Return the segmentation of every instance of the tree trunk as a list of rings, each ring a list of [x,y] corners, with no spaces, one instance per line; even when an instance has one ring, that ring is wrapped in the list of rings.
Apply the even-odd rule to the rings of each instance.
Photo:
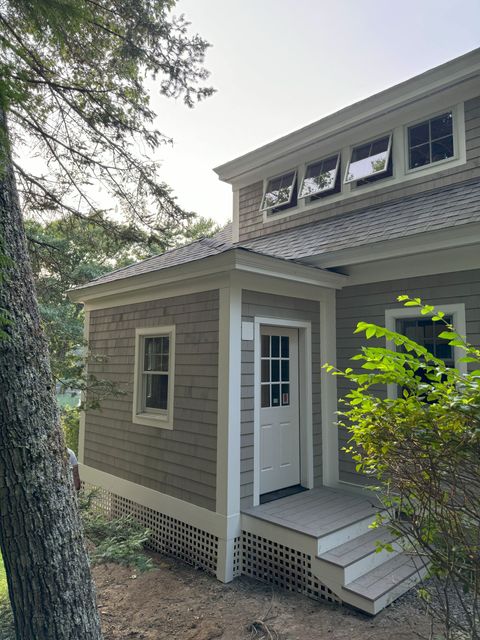
[[[42,331],[9,149],[6,117],[0,106],[0,253],[8,258],[0,282],[0,315],[7,315],[11,323],[2,328],[8,335],[7,339],[0,338],[0,546],[5,565],[17,636],[17,640],[101,640],[101,633],[92,581],[62,433],[60,427],[46,341]]]

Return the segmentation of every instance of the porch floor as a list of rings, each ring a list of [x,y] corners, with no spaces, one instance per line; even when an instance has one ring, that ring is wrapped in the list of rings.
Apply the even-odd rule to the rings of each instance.
[[[373,497],[325,487],[320,487],[273,501],[254,507],[243,509],[242,513],[316,538],[320,538],[363,520],[371,515],[373,519],[380,506],[379,502]]]

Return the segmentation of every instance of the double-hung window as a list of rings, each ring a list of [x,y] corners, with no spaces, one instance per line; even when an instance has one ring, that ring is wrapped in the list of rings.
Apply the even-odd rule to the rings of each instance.
[[[171,429],[173,425],[173,402],[175,327],[162,327],[159,328],[136,329],[135,365],[133,410],[133,422],[148,425]]]
[[[408,166],[410,170],[454,157],[454,147],[453,114],[449,111],[430,119],[408,127]]]
[[[369,181],[378,176],[385,177],[392,175],[391,153],[392,139],[391,134],[385,136],[357,146],[353,147],[350,159],[346,169],[344,183],[350,183],[360,181]]]
[[[340,190],[340,185],[337,176],[339,174],[340,154],[336,154],[322,160],[314,162],[308,165],[306,169],[305,174],[299,194],[299,198],[313,197],[317,196],[326,195]]]

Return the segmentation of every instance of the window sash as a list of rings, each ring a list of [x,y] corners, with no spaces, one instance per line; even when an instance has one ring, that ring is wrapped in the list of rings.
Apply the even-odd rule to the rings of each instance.
[[[344,182],[345,184],[355,182],[370,177],[382,174],[388,170],[392,143],[392,133],[386,135],[356,146],[352,148],[349,161],[346,169]],[[363,149],[366,155],[356,160],[353,159],[356,154],[360,154]],[[387,147],[382,150],[382,143]],[[380,149],[376,149],[376,147],[380,146]],[[374,167],[377,162],[377,168]],[[352,165],[356,165],[355,169]]]
[[[407,145],[408,167],[408,171],[419,169],[423,167],[455,157],[455,127],[453,111],[448,111],[412,125],[408,126],[406,135]],[[435,134],[432,130],[432,124],[446,117],[450,117],[450,131],[446,133]],[[420,127],[428,127],[428,133],[424,140],[412,143],[413,131]],[[448,145],[451,149],[451,153],[443,157],[435,159],[434,145]],[[413,164],[412,157],[415,152],[423,152],[425,155],[425,161],[420,164]]]
[[[291,202],[298,171],[292,170],[273,178],[269,178],[266,185],[262,200],[260,211],[264,211],[289,204]]]
[[[311,196],[334,189],[335,187],[340,161],[340,153],[309,164],[306,169],[298,198],[303,198]],[[309,176],[309,170],[312,169],[318,165],[318,171]],[[324,167],[332,163],[335,158],[335,166],[329,170]]]
[[[138,396],[137,405],[137,412],[141,414],[152,414],[168,416],[170,396],[172,392],[170,385],[171,359],[172,343],[170,333],[155,333],[142,335],[139,343],[137,392]],[[157,377],[162,376],[166,377],[167,381],[166,397],[163,402],[164,407],[151,407],[147,406],[148,398],[148,388],[149,378]],[[154,343],[148,342],[156,339],[162,339],[160,345],[160,350]],[[152,363],[159,368],[151,369],[147,368]],[[165,369],[165,357],[167,361]]]

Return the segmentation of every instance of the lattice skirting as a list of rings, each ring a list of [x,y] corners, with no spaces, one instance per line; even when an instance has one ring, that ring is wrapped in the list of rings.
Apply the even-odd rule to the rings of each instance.
[[[282,589],[299,592],[313,599],[320,600],[341,604],[339,598],[313,575],[311,568],[311,557],[307,554],[243,530],[242,535],[242,573],[262,581],[273,584]]]
[[[219,542],[217,536],[148,507],[142,505],[102,488],[83,483],[85,490],[95,489],[94,506],[110,517],[118,517],[130,515],[151,531],[148,547],[154,551],[179,558],[187,563],[214,575],[217,569]],[[299,592],[314,599],[339,603],[338,597],[311,573],[311,557],[307,554],[243,530],[241,537],[237,537],[233,542],[233,576],[246,575],[277,586],[282,589]]]
[[[154,551],[179,558],[189,564],[215,575],[217,567],[218,551],[218,537],[172,517],[118,495],[112,493],[100,487],[84,484],[86,490],[95,489],[96,493],[93,504],[109,517],[118,517],[130,515],[144,526],[151,532],[148,547]]]

